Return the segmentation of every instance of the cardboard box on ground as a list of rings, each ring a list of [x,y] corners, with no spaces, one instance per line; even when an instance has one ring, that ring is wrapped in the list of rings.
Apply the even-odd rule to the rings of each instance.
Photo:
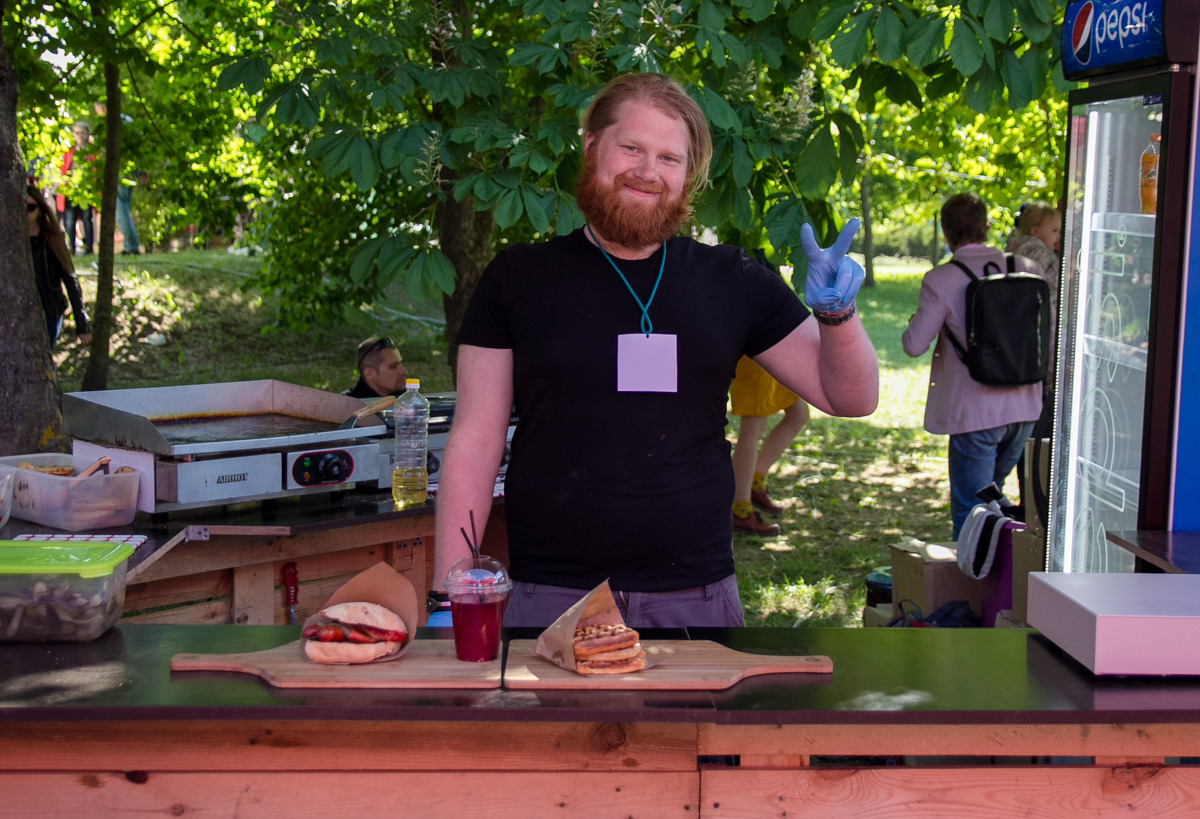
[[[929,616],[941,605],[952,600],[966,600],[975,614],[982,614],[986,584],[965,575],[957,566],[957,548],[955,543],[930,544],[908,537],[892,547],[892,606],[864,607],[863,626],[886,626],[892,617],[899,616],[901,601],[912,600],[924,616]],[[1033,571],[1044,571],[1046,555],[1046,525],[1038,516],[1032,497],[1035,462],[1041,470],[1039,487],[1049,491],[1049,439],[1042,439],[1040,445],[1033,438],[1025,442],[1025,490],[1029,495],[1026,504],[1026,529],[1012,531],[1013,565],[1012,608],[996,626],[1023,625],[1027,620],[1028,574]]]
[[[1016,622],[1027,623],[1029,573],[1045,571],[1046,553],[1046,543],[1044,535],[1040,538],[1025,531],[1012,532],[1013,561],[1012,617]]]
[[[1049,493],[1049,475],[1050,439],[1041,439],[1040,444],[1036,439],[1026,439],[1023,464],[1025,493],[1029,496],[1025,499],[1025,517],[1026,531],[1045,542],[1048,523],[1040,518],[1036,504],[1033,498],[1035,485],[1040,487],[1044,492]],[[1035,481],[1035,466],[1040,472]]]
[[[1025,505],[1026,513],[1026,529],[1012,532],[1013,563],[1012,619],[1018,623],[1027,623],[1028,596],[1028,577],[1030,572],[1046,571],[1047,543],[1046,522],[1041,520],[1033,502],[1034,468],[1040,469],[1040,485],[1047,493],[1049,489],[1049,439],[1042,439],[1040,446],[1033,438],[1026,441],[1024,466],[1026,491],[1030,496]],[[1035,454],[1040,456],[1035,464]]]
[[[863,627],[882,627],[887,625],[891,620],[893,616],[891,603],[885,603],[874,606],[865,606],[863,612]]]
[[[893,590],[892,597],[893,616],[900,616],[902,601],[910,601],[918,607],[922,616],[929,617],[944,603],[953,600],[966,600],[974,613],[981,614],[984,591],[984,583],[966,575],[958,568],[956,544],[929,544],[907,536],[899,543],[891,546]],[[911,607],[906,603],[905,608],[911,612]]]

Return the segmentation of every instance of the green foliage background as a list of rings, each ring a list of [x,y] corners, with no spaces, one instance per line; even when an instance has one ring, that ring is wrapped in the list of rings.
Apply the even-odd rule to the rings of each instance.
[[[478,226],[484,246],[543,237],[581,223],[571,195],[578,168],[578,116],[600,82],[625,71],[664,71],[683,82],[709,117],[716,143],[712,183],[697,202],[698,224],[804,270],[797,232],[809,220],[826,241],[867,200],[879,232],[901,236],[900,246],[937,248],[936,237],[904,238],[933,224],[939,202],[950,192],[972,186],[993,204],[996,224],[1009,224],[1017,204],[1033,197],[1057,200],[1065,117],[1059,49],[1060,3],[1049,0],[650,0],[504,0],[483,4],[452,0],[386,0],[275,2],[264,0],[96,0],[6,6],[3,33],[21,83],[20,133],[25,153],[55,167],[76,117],[102,125],[92,106],[105,95],[99,67],[108,60],[119,66],[125,113],[133,119],[123,161],[152,175],[138,208],[146,237],[157,244],[193,225],[197,241],[220,235],[264,247],[256,282],[281,298],[276,324],[297,328],[340,320],[367,297],[398,284],[421,299],[471,289],[481,261],[450,260],[443,245],[452,215],[438,205],[452,201],[495,218]],[[245,238],[239,228],[247,213],[255,218]],[[449,304],[447,333],[456,327],[456,310]]]

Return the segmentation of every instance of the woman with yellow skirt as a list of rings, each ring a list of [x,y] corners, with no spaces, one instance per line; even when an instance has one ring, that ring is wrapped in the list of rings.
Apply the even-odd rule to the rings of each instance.
[[[766,474],[809,420],[809,407],[750,358],[744,356],[738,363],[735,377],[731,384],[731,411],[740,418],[739,433],[732,457],[735,479],[735,493],[732,511],[734,529],[761,535],[777,535],[781,530],[777,524],[766,522],[754,507],[771,514],[779,514],[783,509],[772,501],[766,489]],[[781,410],[784,416],[763,440],[763,435],[770,417]]]

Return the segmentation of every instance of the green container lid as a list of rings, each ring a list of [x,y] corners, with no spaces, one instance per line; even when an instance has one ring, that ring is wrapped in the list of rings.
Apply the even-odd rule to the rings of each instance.
[[[135,547],[129,543],[18,541],[0,540],[0,574],[17,575],[48,574],[71,574],[86,578],[95,578],[109,575],[135,551]]]

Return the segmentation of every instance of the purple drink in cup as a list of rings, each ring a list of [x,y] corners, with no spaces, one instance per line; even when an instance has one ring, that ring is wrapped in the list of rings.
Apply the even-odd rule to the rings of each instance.
[[[493,558],[481,555],[460,560],[452,566],[446,580],[446,590],[450,600],[456,656],[460,661],[487,662],[498,658],[503,614],[512,584],[503,565]]]

